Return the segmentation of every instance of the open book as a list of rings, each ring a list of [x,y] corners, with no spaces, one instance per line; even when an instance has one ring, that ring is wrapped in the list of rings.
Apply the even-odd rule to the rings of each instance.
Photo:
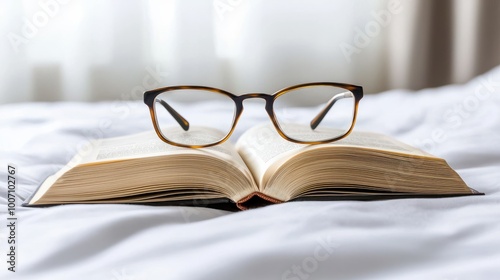
[[[25,206],[36,206],[75,203],[128,203],[201,206],[232,210],[253,208],[275,203],[302,200],[364,200],[412,197],[441,197],[480,194],[468,187],[454,170],[443,160],[386,136],[372,133],[354,132],[342,140],[328,144],[312,145],[295,144],[282,139],[271,125],[261,125],[253,128],[243,134],[234,146],[229,141],[210,148],[196,149],[174,147],[161,141],[154,132],[149,132],[93,142],[90,148],[81,151],[59,172],[46,179],[32,196],[26,201]]]

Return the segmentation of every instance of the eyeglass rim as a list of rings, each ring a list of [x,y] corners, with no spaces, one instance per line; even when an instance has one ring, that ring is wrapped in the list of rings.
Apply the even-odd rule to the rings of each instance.
[[[311,83],[305,83],[287,87],[279,90],[272,94],[260,93],[249,93],[241,95],[237,95],[221,89],[212,87],[195,85],[186,85],[168,86],[145,91],[143,95],[144,97],[143,101],[148,106],[154,129],[158,137],[163,141],[173,146],[191,148],[204,148],[217,145],[227,141],[232,134],[243,111],[243,100],[250,98],[263,98],[266,102],[265,109],[279,135],[283,138],[291,142],[301,144],[321,144],[330,143],[346,137],[352,132],[357,118],[358,105],[363,96],[363,90],[362,86],[344,83],[326,82],[313,82]],[[231,99],[235,104],[235,111],[230,131],[219,141],[212,143],[200,145],[191,145],[174,142],[168,139],[163,135],[159,126],[154,106],[154,102],[157,96],[165,92],[177,90],[188,90],[191,89],[208,91],[225,95]],[[283,132],[274,113],[274,101],[280,96],[288,92],[300,88],[311,87],[314,86],[330,86],[343,88],[353,93],[355,100],[353,118],[349,128],[343,135],[329,139],[318,141],[303,141],[291,138]]]

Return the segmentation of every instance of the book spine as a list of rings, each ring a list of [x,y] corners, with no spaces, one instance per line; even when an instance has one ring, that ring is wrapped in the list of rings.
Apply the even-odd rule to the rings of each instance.
[[[284,202],[284,201],[274,198],[260,192],[254,192],[244,197],[237,202],[236,205],[240,210],[246,210],[263,206],[271,204],[275,204]]]

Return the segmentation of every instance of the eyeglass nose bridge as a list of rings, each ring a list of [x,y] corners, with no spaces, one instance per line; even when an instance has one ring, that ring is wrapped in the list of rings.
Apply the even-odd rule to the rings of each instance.
[[[273,97],[274,96],[269,94],[263,93],[247,93],[249,94],[244,94],[236,97],[241,101],[244,101],[245,99],[256,98],[260,98],[266,100],[266,102],[268,101],[272,101]]]
[[[269,115],[272,116],[272,108],[273,104],[274,96],[269,94],[263,93],[249,93],[247,94],[241,95],[236,97],[237,105],[239,107],[243,110],[243,101],[247,99],[257,98],[264,99],[266,103],[265,108]]]

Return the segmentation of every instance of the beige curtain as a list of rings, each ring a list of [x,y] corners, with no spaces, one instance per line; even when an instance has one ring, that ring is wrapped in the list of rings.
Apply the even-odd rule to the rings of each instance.
[[[438,86],[451,83],[461,83],[500,64],[500,1],[492,0],[481,0],[477,1],[463,0],[441,0],[437,1],[429,0],[410,0],[402,2],[407,13],[404,17],[395,18],[394,24],[390,26],[388,34],[388,50],[389,79],[384,88],[408,88],[415,89]]]

